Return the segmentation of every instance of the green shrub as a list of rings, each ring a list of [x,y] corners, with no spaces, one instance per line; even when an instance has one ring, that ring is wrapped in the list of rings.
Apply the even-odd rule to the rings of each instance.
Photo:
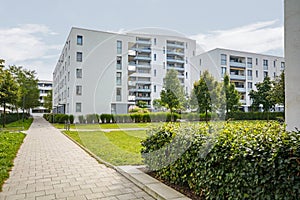
[[[69,115],[69,120],[72,125],[74,122],[74,116],[73,115]]]
[[[81,116],[78,116],[78,120],[80,124],[81,124],[85,123],[85,119],[83,115],[79,115]]]
[[[278,117],[284,118],[284,112],[268,112],[270,113],[262,112],[236,112],[232,113],[227,113],[226,119],[227,117],[227,119],[242,120],[267,120],[269,117],[269,120],[277,120]]]
[[[100,117],[101,123],[114,123],[115,122],[114,118],[112,114],[101,114]]]
[[[171,182],[176,184],[188,186],[200,196],[207,199],[299,199],[300,195],[300,132],[294,132],[288,133],[284,131],[285,127],[276,122],[262,122],[255,121],[251,122],[234,122],[225,124],[219,123],[211,123],[209,127],[203,123],[199,124],[169,124],[151,129],[148,133],[149,137],[142,142],[142,154],[145,163],[151,169],[155,170],[158,176]],[[173,145],[168,145],[171,141]]]
[[[86,119],[87,123],[91,124],[92,123],[99,123],[99,115],[95,114],[88,114],[87,116],[86,114]]]
[[[22,119],[23,115],[23,113],[7,113],[5,117],[6,118],[5,120],[6,124],[14,122],[20,120],[18,119]],[[0,117],[0,124],[2,124],[4,119],[4,116],[1,112]],[[27,119],[28,119],[30,115],[26,113],[24,113],[24,118]]]

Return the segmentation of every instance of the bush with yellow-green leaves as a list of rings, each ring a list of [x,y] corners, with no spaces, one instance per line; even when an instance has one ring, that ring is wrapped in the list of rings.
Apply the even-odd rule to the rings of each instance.
[[[276,122],[242,121],[226,123],[216,122],[207,125],[204,123],[193,123],[177,124],[171,123],[154,128],[148,131],[149,137],[142,142],[142,155],[145,163],[150,169],[154,170],[159,177],[175,184],[187,186],[201,197],[208,199],[300,199],[300,132],[286,132],[284,126]]]

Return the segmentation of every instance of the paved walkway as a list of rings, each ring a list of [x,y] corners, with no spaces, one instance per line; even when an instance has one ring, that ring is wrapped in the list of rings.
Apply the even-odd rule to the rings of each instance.
[[[74,199],[78,200],[83,199],[108,199],[113,200],[140,199],[154,199],[147,194],[113,169],[109,168],[102,164],[100,164],[79,147],[67,138],[42,118],[35,118],[22,145],[14,162],[14,166],[10,174],[10,178],[6,182],[3,187],[3,192],[0,193],[0,200],[21,199]]]

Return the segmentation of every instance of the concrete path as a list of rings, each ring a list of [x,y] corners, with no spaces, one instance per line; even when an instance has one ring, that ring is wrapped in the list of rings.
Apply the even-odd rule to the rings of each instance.
[[[38,200],[43,199],[101,199],[119,200],[134,199],[154,199],[113,169],[109,168],[104,165],[99,163],[42,118],[35,118],[22,145],[14,162],[14,166],[10,174],[10,177],[3,186],[3,190],[0,194],[0,200],[22,199],[34,199]]]

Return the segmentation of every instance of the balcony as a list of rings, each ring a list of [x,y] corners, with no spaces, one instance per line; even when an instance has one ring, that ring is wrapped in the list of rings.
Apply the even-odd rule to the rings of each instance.
[[[150,93],[151,91],[151,89],[139,88],[135,88],[133,89],[129,89],[130,92],[143,92]]]
[[[136,56],[136,51],[134,50],[129,50],[128,53],[129,56]]]
[[[231,61],[230,62],[230,66],[235,67],[246,68],[246,63],[237,62]]]
[[[151,57],[149,56],[139,56],[139,55],[133,58],[136,60],[142,60],[151,61]]]
[[[144,44],[151,45],[151,40],[146,40],[138,39],[137,41],[136,39],[136,44]]]
[[[176,48],[182,48],[183,49],[184,48],[184,44],[174,43],[167,43],[167,47]]]
[[[141,84],[148,85],[152,84],[151,83],[150,79],[149,81],[136,81],[136,84]]]
[[[137,64],[136,67],[139,68],[147,69],[151,69],[151,65],[149,64]]]
[[[150,102],[151,98],[152,97],[140,97],[136,96],[136,101],[143,100],[149,100]]]
[[[167,54],[172,55],[184,56],[185,55],[184,52],[171,51],[169,50],[168,49]]]
[[[140,53],[151,53],[151,48],[147,48],[143,47],[139,48],[138,47],[136,48],[132,48],[132,50],[133,50]]]
[[[186,62],[184,60],[180,59],[171,58],[167,58],[167,62],[178,63],[183,64]]]
[[[239,80],[246,80],[246,76],[244,75],[238,75],[230,74],[230,79]]]
[[[238,92],[245,93],[246,92],[246,88],[242,87],[236,87],[236,89]]]
[[[179,67],[169,66],[168,64],[167,69],[173,69],[179,71],[183,71],[186,70],[182,67]]]

